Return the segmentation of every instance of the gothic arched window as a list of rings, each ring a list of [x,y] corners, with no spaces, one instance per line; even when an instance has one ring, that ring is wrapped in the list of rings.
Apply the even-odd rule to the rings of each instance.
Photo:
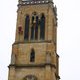
[[[31,51],[30,58],[30,62],[34,62],[35,60],[35,52],[33,48]]]
[[[40,39],[44,40],[45,38],[45,18],[44,14],[41,15],[40,26]]]
[[[38,16],[36,16],[36,21],[35,32],[35,38],[37,41],[38,37]]]
[[[29,15],[27,15],[25,19],[25,26],[24,35],[24,39],[27,40],[29,39],[29,24],[30,18],[29,20]]]
[[[32,16],[32,21],[31,32],[31,40],[34,40],[34,36],[35,26],[35,18],[36,17]]]
[[[32,18],[32,22],[31,31],[31,40],[37,40],[38,38],[38,18],[37,14],[33,14]]]

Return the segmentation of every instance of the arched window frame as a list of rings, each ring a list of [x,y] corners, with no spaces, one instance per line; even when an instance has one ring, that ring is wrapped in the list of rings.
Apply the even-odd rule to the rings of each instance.
[[[24,40],[29,40],[29,30],[30,18],[28,14],[27,14],[25,18],[25,22],[24,35]]]
[[[44,13],[41,14],[40,23],[40,40],[44,40],[45,38],[45,17]]]
[[[32,20],[31,25],[32,23],[31,28],[31,40],[38,40],[38,33],[39,35],[38,31],[38,28],[39,24],[38,26],[39,22],[39,19],[37,18],[39,18],[37,13],[35,12],[33,12],[32,15],[31,22]]]
[[[30,55],[30,62],[35,62],[35,53],[34,49],[32,49]]]

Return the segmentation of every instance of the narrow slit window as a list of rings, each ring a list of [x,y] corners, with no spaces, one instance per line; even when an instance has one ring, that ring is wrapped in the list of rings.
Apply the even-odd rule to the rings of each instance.
[[[45,39],[45,18],[44,14],[42,14],[40,24],[40,39],[43,40]]]
[[[35,34],[35,25],[36,27],[35,22],[35,18],[36,17],[32,16],[32,22],[31,33],[31,40],[32,40],[36,39],[34,38]]]
[[[27,40],[29,39],[29,23],[30,19],[29,21],[29,15],[27,15],[25,21],[25,26],[24,35],[24,39]]]
[[[36,16],[36,22],[35,33],[35,38],[37,41],[38,37],[38,16]]]
[[[35,60],[35,51],[32,49],[30,56],[30,62],[34,62]]]

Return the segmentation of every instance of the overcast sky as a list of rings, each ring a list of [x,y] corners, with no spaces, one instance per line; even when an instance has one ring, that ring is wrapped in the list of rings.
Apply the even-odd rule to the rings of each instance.
[[[61,80],[80,80],[80,0],[54,0],[54,2],[57,6],[58,14],[58,38],[57,43],[58,41],[58,50],[57,50],[60,57],[60,74]],[[0,3],[0,80],[8,80],[8,68],[7,66],[9,65],[11,56],[10,57],[12,49],[12,44],[15,40],[16,21],[17,13],[16,15],[17,7],[18,0],[1,0]]]

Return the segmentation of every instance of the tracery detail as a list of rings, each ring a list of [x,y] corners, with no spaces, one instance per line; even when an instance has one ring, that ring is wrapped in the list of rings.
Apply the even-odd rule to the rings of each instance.
[[[30,19],[28,14],[26,17],[25,22],[24,38],[26,40],[44,40],[45,38],[45,17],[43,13],[42,13],[40,17],[36,12],[34,12],[31,17]],[[29,24],[29,23],[31,19],[31,24]],[[29,33],[29,31],[30,31],[30,32]]]

